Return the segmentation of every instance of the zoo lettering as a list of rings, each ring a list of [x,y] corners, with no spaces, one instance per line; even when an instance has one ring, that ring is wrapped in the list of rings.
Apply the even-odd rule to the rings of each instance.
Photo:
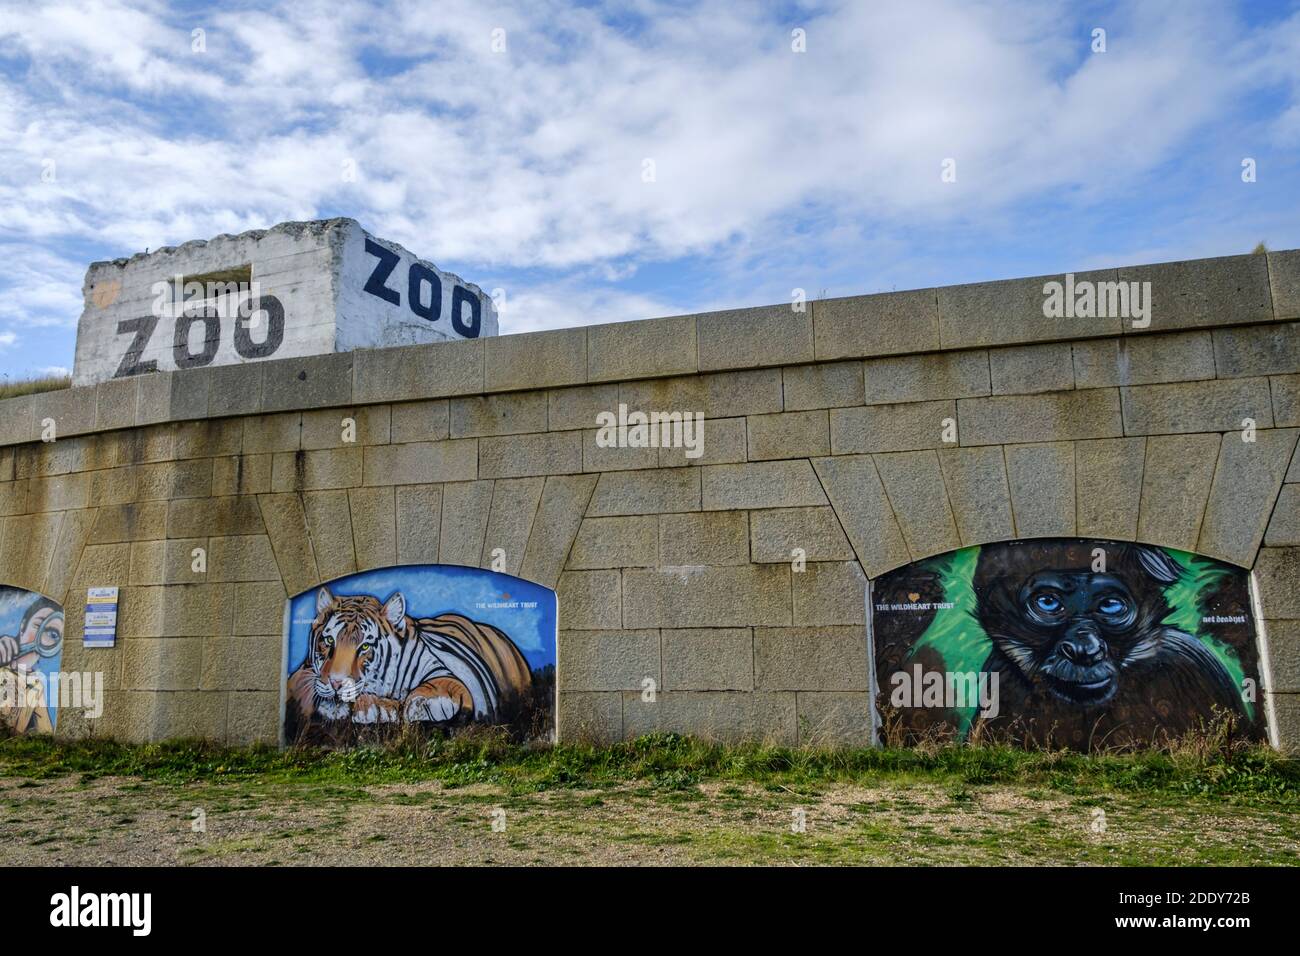
[[[221,336],[221,317],[213,307],[191,310],[176,318],[172,339],[173,360],[178,370],[207,366],[216,358]],[[263,342],[254,342],[249,329],[259,323],[235,321],[234,326],[234,347],[239,356],[246,360],[267,358],[277,351],[284,339],[285,311],[279,299],[272,295],[262,295],[249,315],[263,310],[267,316],[267,331]],[[142,360],[161,318],[157,313],[119,321],[116,334],[134,336],[114,376],[119,378],[158,371],[156,359]],[[415,261],[408,269],[408,307],[413,314],[430,322],[439,321],[442,309],[442,285],[437,273]],[[367,238],[364,249],[378,260],[364,287],[364,291],[393,305],[401,306],[401,293],[386,284],[400,262],[400,256]],[[452,294],[450,317],[453,329],[464,338],[478,338],[481,327],[481,302],[466,288],[455,284]],[[191,351],[192,328],[198,323],[203,323],[202,349],[196,353]],[[429,303],[424,302],[426,284]],[[469,308],[468,320],[465,315],[466,304]]]
[[[426,266],[414,261],[408,268],[408,307],[414,315],[435,323],[440,318],[442,305],[442,286],[438,275]],[[401,293],[385,284],[401,261],[398,254],[367,238],[364,250],[378,260],[364,287],[364,291],[395,306],[401,306]],[[462,286],[456,284],[453,288],[450,317],[453,329],[464,338],[478,338],[481,326],[481,305],[479,299]],[[424,303],[423,285],[429,286],[429,304]],[[467,303],[470,308],[469,322],[465,322],[464,307]]]

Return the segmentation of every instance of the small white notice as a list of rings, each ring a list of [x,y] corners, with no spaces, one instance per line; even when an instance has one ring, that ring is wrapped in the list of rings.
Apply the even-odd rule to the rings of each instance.
[[[115,646],[119,587],[92,587],[87,589],[87,595],[83,636],[83,646],[87,648],[110,648]]]

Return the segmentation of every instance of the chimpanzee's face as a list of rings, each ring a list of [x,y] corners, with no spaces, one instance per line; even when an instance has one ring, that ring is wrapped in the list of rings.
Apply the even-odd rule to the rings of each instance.
[[[1014,648],[1004,648],[1025,673],[1037,672],[1054,695],[1081,704],[1102,705],[1114,697],[1120,677],[1120,668],[1132,644],[1134,627],[1139,615],[1138,603],[1122,579],[1112,574],[1047,569],[1031,576],[1022,586],[1018,594],[1020,623],[1013,638]]]

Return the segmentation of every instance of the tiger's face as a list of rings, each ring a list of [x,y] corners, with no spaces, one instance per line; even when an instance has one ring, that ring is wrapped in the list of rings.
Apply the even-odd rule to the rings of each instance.
[[[372,596],[348,596],[335,598],[325,587],[317,595],[317,615],[311,627],[311,659],[316,694],[319,699],[349,702],[358,694],[379,694],[379,645],[394,636],[393,627],[379,602]]]

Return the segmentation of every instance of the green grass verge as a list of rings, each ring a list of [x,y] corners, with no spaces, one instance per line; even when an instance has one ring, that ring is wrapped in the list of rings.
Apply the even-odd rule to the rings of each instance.
[[[67,375],[47,375],[20,379],[0,379],[0,399],[9,398],[68,388],[71,384],[71,377]]]
[[[906,779],[954,786],[1005,784],[1085,795],[1105,791],[1183,796],[1241,796],[1270,803],[1300,803],[1300,762],[1259,746],[1213,755],[1159,752],[1098,755],[1023,750],[991,746],[952,746],[930,749],[805,750],[755,745],[723,746],[676,734],[656,734],[605,747],[570,745],[527,749],[490,737],[415,740],[336,751],[315,749],[229,748],[193,740],[137,745],[91,740],[65,742],[33,737],[0,739],[0,774],[40,779],[77,774],[89,779],[110,775],[177,783],[293,780],[300,783],[352,787],[374,784],[436,780],[447,786],[490,782],[520,792],[568,788],[589,789],[641,780],[659,789],[689,789],[704,781],[743,781],[796,790],[839,782],[858,783]]]

